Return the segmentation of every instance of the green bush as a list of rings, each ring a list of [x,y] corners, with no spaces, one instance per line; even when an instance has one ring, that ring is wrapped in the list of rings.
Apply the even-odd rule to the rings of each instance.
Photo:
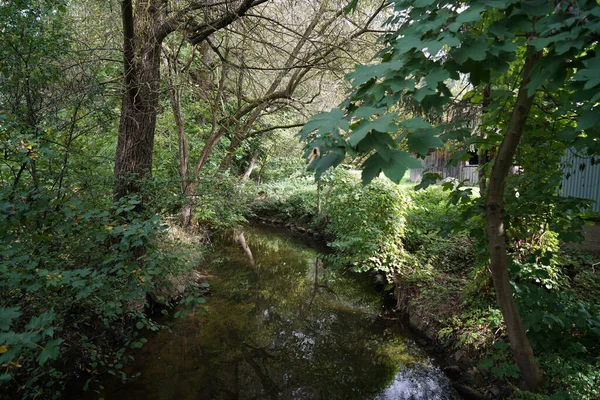
[[[176,273],[175,268],[183,267],[180,260],[158,252],[154,244],[161,230],[157,216],[145,218],[132,212],[139,202],[135,197],[124,198],[108,211],[88,208],[76,199],[58,200],[45,193],[9,193],[6,188],[0,196],[0,326],[0,383],[4,388],[0,397],[18,394],[19,398],[56,398],[71,378],[86,371],[95,377],[103,373],[120,374],[124,379],[123,366],[129,359],[125,352],[126,348],[141,347],[145,340],[140,335],[141,329],[158,327],[144,313],[145,295],[156,283],[162,283],[168,273]]]
[[[451,230],[455,221],[459,218],[459,211],[456,206],[448,203],[448,193],[443,191],[442,186],[431,186],[424,190],[412,191],[409,193],[412,200],[411,207],[408,209],[406,217],[407,223],[405,239],[405,246],[412,251],[417,249],[429,240],[426,239],[433,235],[438,236],[446,236]]]
[[[402,242],[405,224],[405,216],[410,200],[400,187],[384,178],[375,179],[371,184],[364,186],[351,172],[340,170],[334,176],[329,200],[325,204],[328,221],[326,232],[335,239],[328,245],[337,251],[329,258],[339,265],[350,265],[353,271],[380,270],[386,272],[390,277],[405,266],[404,251]]]
[[[286,180],[278,182],[261,185],[257,187],[258,195],[259,200],[254,202],[252,206],[252,211],[257,215],[274,219],[313,227],[317,227],[319,223],[319,218],[317,210],[317,186],[312,179],[300,179]]]
[[[206,177],[199,183],[197,188],[196,207],[195,217],[202,226],[216,230],[223,230],[235,227],[247,221],[245,216],[250,214],[250,208],[255,194],[253,182],[240,182],[239,178],[225,175],[218,177]]]
[[[405,248],[416,256],[420,265],[430,265],[438,271],[447,272],[465,272],[473,266],[475,251],[473,242],[468,234],[461,232],[452,232],[452,228],[460,217],[458,207],[448,202],[448,193],[443,191],[442,186],[431,186],[425,190],[411,191],[410,196],[412,201],[407,213],[406,218]]]

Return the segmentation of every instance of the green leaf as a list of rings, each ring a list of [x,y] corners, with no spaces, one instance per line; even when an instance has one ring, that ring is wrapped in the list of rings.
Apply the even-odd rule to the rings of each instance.
[[[509,348],[510,347],[508,343],[501,341],[497,341],[492,345],[497,349],[503,351],[507,351]]]
[[[425,189],[432,185],[436,184],[438,181],[442,179],[442,177],[439,173],[435,173],[427,172],[422,175],[421,181],[415,188],[416,190],[420,190]]]
[[[527,16],[531,17],[544,16],[550,14],[554,11],[554,7],[553,3],[545,0],[530,0],[522,3],[521,8]]]
[[[433,0],[415,0],[413,4],[415,8],[416,7],[428,7],[432,5],[437,1]]]
[[[469,59],[476,61],[482,61],[486,59],[486,56],[490,46],[484,39],[480,38],[470,43],[465,43],[459,48],[452,52],[455,61],[459,64],[463,64]]]
[[[393,60],[391,61],[368,65],[359,65],[355,66],[355,70],[347,75],[346,74],[346,79],[352,82],[353,87],[357,87],[375,78],[380,78],[390,71],[396,71],[402,68],[404,64],[404,60]]]
[[[437,130],[433,129],[427,130],[418,130],[408,136],[407,143],[410,149],[411,150],[422,156],[426,156],[431,148],[437,148],[443,146],[442,140],[437,136]]]
[[[446,70],[441,67],[438,67],[431,70],[427,75],[425,79],[428,85],[433,88],[436,88],[439,82],[442,82],[450,78],[450,73]]]
[[[421,88],[420,88],[415,92],[413,96],[416,101],[420,103],[424,100],[425,97],[431,95],[435,94],[435,90],[429,87],[430,86],[426,86]]]
[[[394,119],[399,116],[395,113],[390,113],[379,117],[373,121],[365,121],[360,125],[358,129],[354,130],[349,137],[348,142],[351,146],[355,147],[371,130],[375,130],[381,132],[395,132],[397,129],[396,125],[392,123]]]
[[[372,147],[387,163],[390,159],[392,154],[391,150],[395,145],[393,138],[387,133],[381,132],[376,132],[372,134],[374,138],[373,139],[373,143]]]
[[[0,310],[0,330],[5,331],[9,330],[13,319],[19,318],[18,317],[23,314],[19,311],[20,307],[7,307],[9,308],[2,307]]]
[[[432,128],[432,125],[421,117],[418,117],[403,121],[398,126],[403,127],[412,132],[423,129],[428,129]]]
[[[456,22],[461,23],[475,22],[481,20],[481,13],[487,9],[487,7],[485,4],[477,3],[473,3],[467,10],[460,12],[459,16],[456,18]]]
[[[481,359],[479,363],[479,368],[483,370],[487,370],[491,368],[492,367],[494,363],[492,359],[488,358],[484,358],[486,359]]]
[[[405,53],[413,49],[421,50],[425,46],[419,37],[420,36],[414,35],[408,35],[402,38],[397,40],[394,44],[394,48],[401,53]]]
[[[382,170],[382,166],[385,162],[381,156],[376,153],[371,156],[363,163],[362,168],[362,172],[361,176],[363,185],[369,184],[374,178],[378,177]]]
[[[347,15],[355,10],[357,6],[358,2],[358,0],[351,0],[344,8],[344,14]]]
[[[379,107],[365,106],[361,106],[347,116],[352,117],[359,119],[368,119],[377,114],[379,114],[386,110],[384,109],[386,108]]]
[[[51,359],[55,359],[58,357],[60,344],[65,340],[58,338],[49,341],[44,348],[40,353],[37,358],[38,364],[41,366],[45,364],[45,362]]]
[[[393,92],[398,93],[406,90],[413,91],[416,83],[414,79],[406,79],[402,77],[396,76],[390,79],[386,79],[385,82]]]
[[[344,160],[345,154],[342,149],[337,148],[332,151],[324,156],[321,157],[314,162],[313,161],[313,166],[315,169],[315,178],[319,179],[324,172],[328,169],[333,166],[334,167],[338,165]]]
[[[582,114],[577,120],[577,129],[582,130],[589,129],[598,126],[600,123],[600,111],[596,109],[593,109]]]
[[[421,168],[422,166],[420,161],[412,157],[409,153],[399,150],[395,150],[392,154],[390,161],[387,165],[383,167],[383,171],[386,176],[395,183],[399,183],[403,177],[407,169],[417,168]]]
[[[583,68],[577,71],[573,78],[574,80],[579,81],[584,81],[584,90],[590,89],[595,87],[600,84],[600,53],[593,58],[588,60],[582,61],[586,68]]]
[[[305,140],[309,134],[315,131],[322,133],[335,133],[339,130],[347,131],[349,127],[349,122],[345,117],[343,111],[338,108],[335,108],[328,112],[324,112],[316,115],[311,118],[310,121],[305,124],[299,133],[301,140]]]
[[[54,310],[50,310],[41,314],[38,316],[33,316],[25,327],[26,330],[38,330],[45,327],[49,325],[55,320],[56,314]]]

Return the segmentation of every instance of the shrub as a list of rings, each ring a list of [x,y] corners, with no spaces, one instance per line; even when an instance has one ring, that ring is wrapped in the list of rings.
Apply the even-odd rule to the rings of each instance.
[[[122,370],[129,357],[125,355],[125,348],[141,347],[145,340],[140,336],[141,328],[159,329],[144,313],[145,293],[181,265],[179,260],[156,251],[154,244],[161,230],[158,217],[145,218],[132,212],[139,202],[135,197],[124,198],[108,211],[88,208],[76,199],[58,200],[49,195],[37,192],[15,196],[12,202],[8,193],[2,193],[0,205],[0,316],[0,383],[9,387],[0,396],[18,393],[20,398],[56,398],[72,376],[86,371],[93,376],[107,372],[124,376]]]
[[[376,178],[371,184],[364,186],[350,172],[339,170],[333,180],[330,198],[326,205],[326,211],[329,222],[325,231],[335,239],[328,245],[337,251],[329,258],[339,265],[350,265],[354,271],[380,270],[385,272],[391,277],[393,273],[405,266],[402,240],[404,232],[406,210],[410,201],[407,195],[396,185],[386,179]]]
[[[441,186],[431,186],[424,190],[411,191],[410,196],[412,200],[411,207],[408,209],[406,217],[407,223],[405,239],[406,248],[412,251],[416,250],[426,242],[434,235],[437,237],[447,235],[451,230],[455,221],[459,218],[459,211],[456,206],[448,203],[448,194],[444,192]]]
[[[254,194],[254,183],[245,181],[243,187],[238,177],[224,176],[218,177],[207,177],[198,185],[196,201],[197,206],[195,216],[201,225],[217,230],[222,230],[235,227],[248,221],[244,217],[250,213],[250,208]]]
[[[317,209],[317,185],[310,179],[295,179],[266,184],[257,187],[259,198],[252,206],[252,211],[257,215],[279,220],[293,222],[297,224],[306,225],[312,227],[318,226],[319,220]]]

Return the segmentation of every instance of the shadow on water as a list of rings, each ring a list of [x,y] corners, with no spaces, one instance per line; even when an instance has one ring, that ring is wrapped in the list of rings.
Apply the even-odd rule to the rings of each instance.
[[[287,232],[270,228],[253,226],[229,234],[217,240],[207,268],[215,277],[211,282],[212,295],[208,299],[204,314],[196,313],[172,321],[172,332],[156,335],[136,355],[136,361],[128,367],[128,374],[141,373],[140,377],[123,385],[116,382],[107,385],[103,396],[106,400],[135,399],[285,399],[459,399],[451,390],[449,381],[412,340],[377,321],[376,316],[381,308],[381,299],[368,280],[343,275],[325,283],[322,278],[324,267],[316,258],[318,245]]]

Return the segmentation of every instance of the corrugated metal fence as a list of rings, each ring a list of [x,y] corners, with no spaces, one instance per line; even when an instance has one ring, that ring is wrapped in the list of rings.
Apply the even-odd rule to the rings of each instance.
[[[600,212],[600,159],[589,156],[583,156],[570,149],[565,156],[561,157],[561,167],[564,172],[563,182],[562,183],[564,196],[570,196],[594,200],[593,211]]]

